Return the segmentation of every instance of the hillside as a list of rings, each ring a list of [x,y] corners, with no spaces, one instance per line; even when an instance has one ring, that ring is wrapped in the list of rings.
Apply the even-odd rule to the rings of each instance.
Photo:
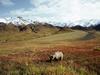
[[[17,26],[9,24],[11,25],[2,24],[4,25],[0,25],[0,73],[3,75],[7,75],[8,73],[11,75],[22,75],[20,74],[27,75],[50,75],[100,75],[100,70],[99,72],[100,66],[99,67],[100,63],[99,61],[100,59],[100,50],[100,32],[95,30],[82,30],[72,29],[65,27],[54,26],[47,24],[39,24],[35,25],[31,24],[24,26],[26,25],[23,25]],[[55,61],[49,62],[49,56],[56,51],[60,51],[64,53],[64,59],[61,61]]]
[[[37,46],[38,47],[44,46],[45,47],[51,45],[51,46],[56,45],[61,45],[59,44],[66,45],[75,44],[73,43],[80,41],[78,42],[85,41],[83,42],[87,41],[91,40],[90,41],[94,39],[99,37],[99,33],[98,36],[94,34],[93,35],[90,33],[82,31],[78,31],[76,30],[72,32],[65,32],[57,34],[50,35],[48,36],[44,36],[39,33],[40,34],[36,33],[29,33],[23,32],[25,33],[21,32],[23,33],[9,33],[11,34],[4,32],[6,33],[0,33],[0,48],[1,50],[5,50],[6,52],[6,50],[15,49],[13,50],[20,49],[18,50],[22,49],[23,50],[27,48],[31,48],[31,47],[33,48]],[[96,36],[98,37],[93,38],[91,37]],[[88,38],[88,35],[92,35],[90,36]]]

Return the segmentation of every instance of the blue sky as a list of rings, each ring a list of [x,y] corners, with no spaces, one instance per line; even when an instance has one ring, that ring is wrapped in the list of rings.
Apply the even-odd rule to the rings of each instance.
[[[0,21],[4,21],[4,18],[8,18],[9,19],[11,17],[16,18],[14,17],[21,16],[26,19],[31,19],[37,21],[41,21],[50,22],[48,21],[57,22],[62,22],[73,21],[85,19],[100,19],[100,0],[0,0]]]
[[[30,0],[0,0],[0,11],[1,9],[0,14],[1,17],[12,16],[10,13],[10,11],[12,11],[18,9],[24,8],[27,9],[31,7],[32,7],[32,6],[29,1]]]

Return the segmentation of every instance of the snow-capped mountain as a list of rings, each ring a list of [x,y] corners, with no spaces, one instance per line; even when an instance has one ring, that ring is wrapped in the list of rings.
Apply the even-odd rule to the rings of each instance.
[[[100,23],[100,19],[83,19],[81,20],[73,21],[59,22],[53,22],[51,21],[46,23],[49,23],[56,26],[73,26],[77,25],[86,26],[87,27],[91,25],[95,25],[99,23]],[[24,23],[29,24],[30,23],[34,23],[34,21],[32,20],[28,20],[30,19],[26,20],[28,22],[22,22],[24,21],[17,19],[19,18],[10,18],[4,19],[6,18],[0,18],[0,22],[8,23],[11,22],[15,24],[19,24]],[[45,23],[44,21],[43,23]],[[37,20],[37,22],[38,22],[38,21]]]

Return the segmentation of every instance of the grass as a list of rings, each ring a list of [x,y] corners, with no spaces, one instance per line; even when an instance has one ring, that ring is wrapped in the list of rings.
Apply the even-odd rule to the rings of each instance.
[[[98,75],[100,74],[99,69],[100,69],[99,66],[100,65],[99,60],[100,59],[99,54],[99,47],[96,47],[98,45],[100,45],[100,32],[96,32],[96,33],[92,35],[96,37],[91,39],[89,33],[83,31],[73,30],[73,32],[65,32],[57,34],[51,34],[54,33],[47,30],[51,33],[48,34],[47,32],[43,32],[43,35],[41,32],[37,33],[23,32],[19,33],[17,32],[7,33],[9,32],[1,33],[0,34],[0,75]],[[51,62],[46,62],[47,56],[51,53],[55,52],[57,50],[62,50],[60,51],[64,52],[64,60],[60,62],[55,62],[49,63]],[[71,60],[75,63],[69,63],[69,62]],[[80,67],[78,67],[77,63],[78,63]],[[87,40],[83,40],[83,38],[85,39]],[[94,47],[96,48],[93,50]],[[94,51],[90,51],[92,50]]]
[[[14,51],[18,51],[23,50],[21,51],[29,49],[34,49],[34,48],[39,46],[39,47],[43,46],[47,46],[59,44],[63,42],[69,43],[67,42],[71,41],[76,40],[80,38],[81,38],[81,37],[86,35],[86,32],[80,31],[75,31],[73,32],[66,32],[58,34],[46,36],[44,37],[38,34],[32,33],[25,33],[27,32],[19,33],[10,33],[4,32],[6,33],[0,33],[0,41],[1,39],[0,44],[0,52],[2,53],[6,53],[4,52],[8,53]],[[35,38],[39,36],[40,36],[42,37],[40,38]],[[8,40],[4,42],[3,43],[4,40]]]
[[[100,51],[100,47],[98,46],[94,48],[94,51]]]
[[[86,35],[86,33],[82,31],[75,31],[73,32],[66,33],[58,34],[54,35],[41,38],[35,39],[32,41],[39,42],[47,42],[45,43],[49,42],[54,43],[52,42],[63,41],[61,42],[66,41],[71,41],[76,40]]]
[[[61,65],[55,66],[49,66],[43,65],[46,67],[41,66],[37,66],[33,64],[25,65],[27,64],[20,64],[12,62],[2,62],[4,63],[0,62],[0,75],[64,75],[66,72],[66,67],[65,67]]]
[[[76,69],[72,66],[65,66],[61,64],[59,64],[55,66],[51,65],[50,67],[50,65],[48,66],[44,64],[45,65],[39,66],[35,65],[31,63],[27,65],[25,64],[15,63],[10,61],[6,62],[8,61],[3,61],[5,62],[0,62],[0,75],[90,75],[90,74],[89,70],[88,72],[85,68]],[[92,74],[91,75],[96,75],[96,73]]]
[[[42,41],[45,41],[48,42],[48,41],[51,41],[52,42],[52,41],[60,41],[60,40],[73,40],[73,39],[77,39],[79,38],[86,35],[86,33],[82,31],[74,31],[74,32],[64,32],[59,34],[51,35],[48,36],[48,34],[46,34],[47,36],[44,36],[44,34],[41,33],[28,33],[28,32],[20,32],[20,33],[16,32],[14,33],[12,32],[13,33],[5,32],[5,33],[0,33],[0,39],[2,42],[3,40],[7,40],[9,42],[9,41],[23,41],[26,40],[27,41],[27,40],[31,40],[32,41],[33,40],[33,41],[36,40],[37,42],[38,40],[41,41],[42,40]],[[41,36],[42,38],[40,38]],[[37,39],[37,38],[39,38]],[[80,35],[81,35],[81,36]],[[44,36],[44,37],[43,36]],[[49,39],[49,40],[48,40]]]

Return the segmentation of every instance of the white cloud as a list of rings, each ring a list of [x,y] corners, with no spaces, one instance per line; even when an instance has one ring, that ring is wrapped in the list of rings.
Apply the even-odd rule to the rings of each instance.
[[[14,3],[13,4],[12,0],[0,0],[0,4],[5,5],[13,5]]]
[[[36,7],[38,7],[40,5],[44,4],[50,0],[30,0],[30,3]]]
[[[6,20],[2,18],[0,18],[0,22],[2,22],[6,23]]]
[[[60,22],[73,21],[83,19],[100,19],[100,1],[98,0],[90,0],[92,1],[88,0],[30,0],[31,4],[34,4],[32,5],[36,7],[35,8],[31,8],[27,9],[24,8],[16,10],[12,10],[10,13],[11,15],[16,16],[22,16],[24,17],[33,19],[42,21],[55,21]]]

